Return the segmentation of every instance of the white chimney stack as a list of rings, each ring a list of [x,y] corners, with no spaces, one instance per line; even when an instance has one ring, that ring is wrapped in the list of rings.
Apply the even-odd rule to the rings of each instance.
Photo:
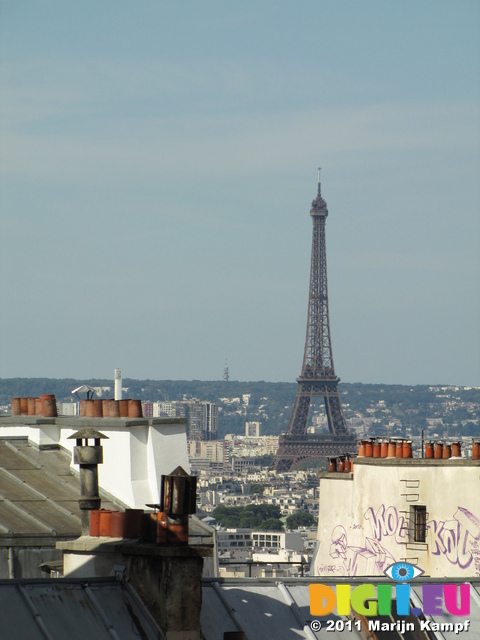
[[[114,372],[114,399],[117,400],[121,400],[122,398],[122,373],[121,369],[115,369]]]

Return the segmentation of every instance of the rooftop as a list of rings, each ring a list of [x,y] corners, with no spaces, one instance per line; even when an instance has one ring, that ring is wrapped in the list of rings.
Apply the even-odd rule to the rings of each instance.
[[[358,456],[352,459],[354,466],[363,465],[390,466],[408,466],[437,467],[443,467],[450,466],[454,467],[461,466],[480,466],[480,460],[476,460],[471,458],[459,457],[451,457],[446,459],[424,458],[419,457],[401,458],[378,458]]]
[[[243,631],[249,640],[262,640],[269,637],[278,640],[306,639],[311,640],[324,638],[328,640],[341,640],[347,636],[357,638],[372,637],[372,634],[362,635],[353,626],[350,632],[346,626],[342,631],[340,627],[327,630],[326,619],[310,615],[309,583],[322,583],[334,588],[337,583],[347,582],[352,584],[352,588],[357,584],[371,582],[370,578],[350,578],[312,578],[218,579],[203,580],[203,598],[201,620],[203,634],[206,640],[223,640],[223,631]],[[376,637],[392,640],[425,640],[435,638],[446,640],[460,637],[452,631],[432,632],[427,635],[420,631],[418,618],[408,617],[409,621],[414,621],[416,632],[406,632],[401,635],[395,631],[378,633]],[[470,636],[474,638],[480,637],[480,581],[471,582]],[[420,584],[412,583],[412,599],[415,606],[422,607],[422,590]],[[433,617],[427,616],[430,621],[439,623],[452,622],[452,616],[445,614]],[[322,620],[322,629],[314,633],[309,626],[312,619]],[[330,614],[327,619],[348,621],[346,617]],[[374,577],[374,583],[389,582],[382,578]],[[393,622],[394,618],[382,616],[380,620]],[[466,618],[456,617],[453,621],[462,623]],[[421,579],[422,584],[436,580]],[[449,583],[459,583],[463,581],[449,580]]]
[[[67,416],[63,415],[55,417],[46,417],[38,415],[34,416],[26,415],[4,415],[0,417],[0,428],[5,427],[19,425],[45,425],[54,424],[79,429],[87,427],[92,427],[102,429],[109,426],[119,427],[120,426],[129,427],[149,425],[167,425],[178,424],[185,425],[188,420],[184,417],[172,417],[164,416],[156,418],[147,418],[143,417],[133,418],[116,418],[104,417],[100,418],[94,417]]]
[[[80,478],[70,468],[71,454],[59,448],[40,450],[28,442],[28,438],[10,438],[0,440],[0,546],[17,545],[41,545],[42,541],[51,543],[51,537],[78,537],[80,533],[80,512],[78,500],[80,493]],[[100,491],[103,509],[123,509],[124,505],[104,492]]]
[[[164,640],[164,635],[132,587],[127,583],[118,582],[114,578],[78,580],[62,578],[54,579],[19,581],[15,580],[0,580],[0,637],[33,640],[45,640],[45,638],[69,638],[69,640],[83,640],[88,637],[97,640],[111,640],[115,638],[119,640]]]

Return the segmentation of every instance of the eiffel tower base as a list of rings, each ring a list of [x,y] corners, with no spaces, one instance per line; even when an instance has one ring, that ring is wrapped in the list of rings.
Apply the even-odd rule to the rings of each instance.
[[[352,455],[357,452],[357,441],[355,437],[350,435],[340,436],[290,435],[280,435],[279,446],[273,466],[278,473],[287,472],[296,469],[303,463],[321,460],[348,454]]]

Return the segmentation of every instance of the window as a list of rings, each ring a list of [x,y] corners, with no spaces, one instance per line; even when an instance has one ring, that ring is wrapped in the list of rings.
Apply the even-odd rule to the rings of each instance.
[[[426,542],[426,506],[415,505],[413,508],[413,542]]]

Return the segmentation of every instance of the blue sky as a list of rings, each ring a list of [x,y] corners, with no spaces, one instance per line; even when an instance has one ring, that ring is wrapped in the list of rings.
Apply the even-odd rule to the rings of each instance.
[[[7,1],[0,2],[1,210],[0,376],[112,377],[114,367],[121,367],[125,377],[164,379],[220,379],[227,356],[232,380],[294,381],[301,371],[306,325],[311,243],[310,204],[316,193],[316,168],[322,166],[322,192],[328,204],[327,237],[330,319],[336,372],[345,382],[480,385],[480,126],[480,4],[475,0],[444,1],[324,0],[293,2],[95,1]]]

